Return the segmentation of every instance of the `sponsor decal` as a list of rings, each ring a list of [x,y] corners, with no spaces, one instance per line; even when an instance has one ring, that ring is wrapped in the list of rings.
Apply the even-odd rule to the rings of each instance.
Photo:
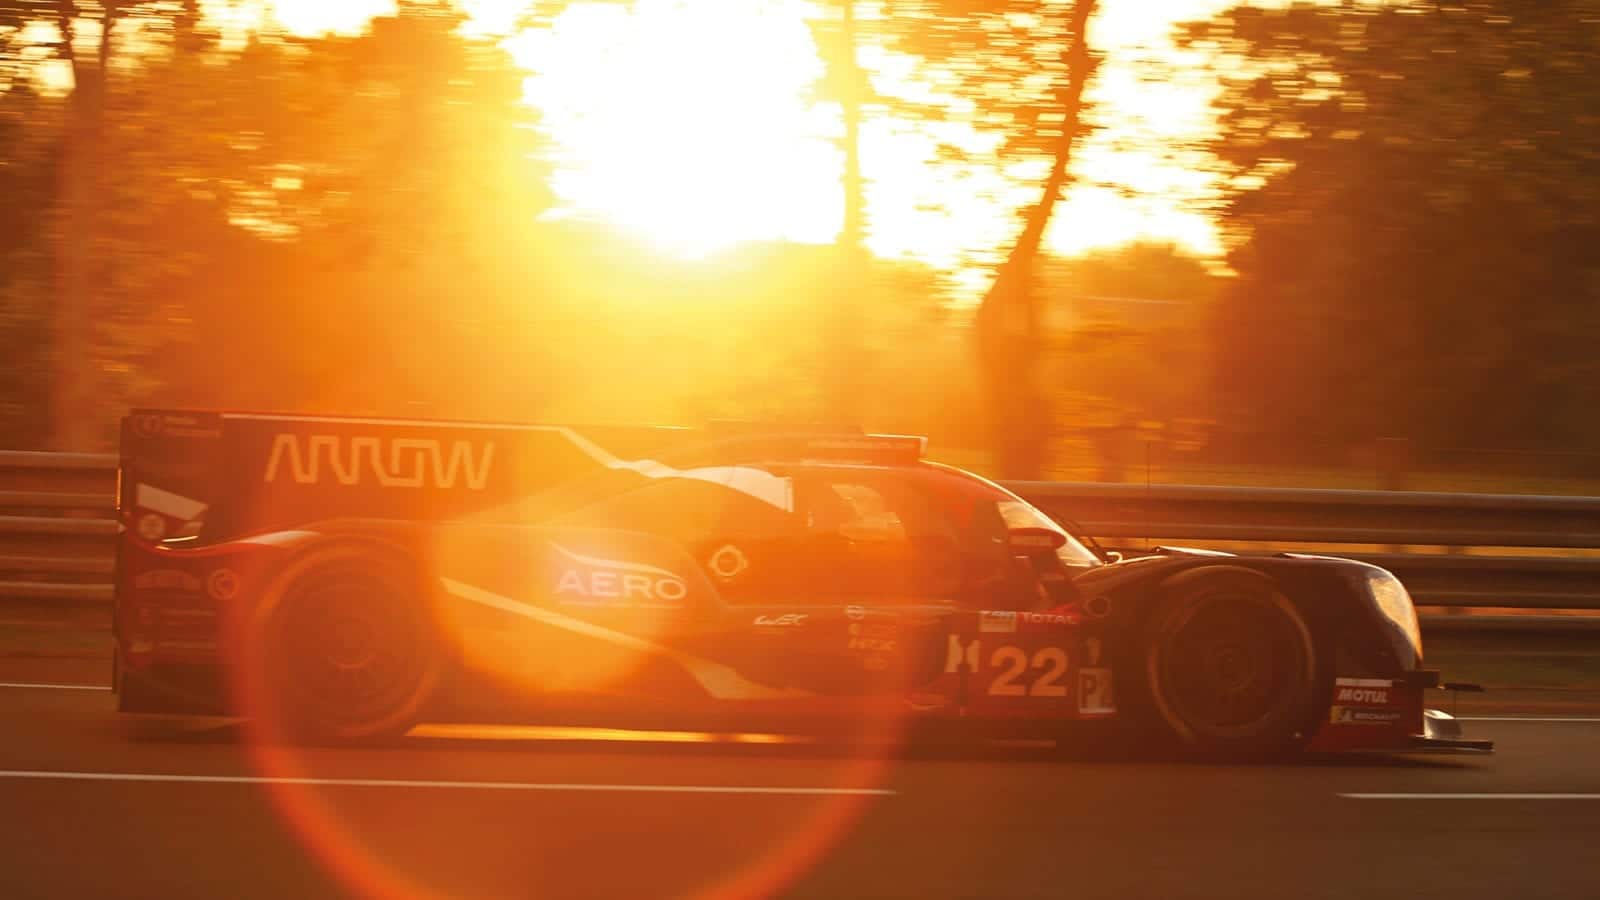
[[[1013,611],[994,611],[984,610],[979,613],[979,632],[984,633],[1014,633],[1017,629],[1017,613]]]
[[[1078,711],[1080,715],[1089,716],[1111,715],[1116,712],[1113,689],[1112,673],[1109,668],[1085,667],[1078,672]]]
[[[1335,701],[1342,703],[1353,703],[1370,705],[1385,706],[1389,704],[1389,689],[1383,688],[1339,687],[1336,692]]]
[[[219,601],[228,601],[237,595],[240,585],[240,580],[238,575],[234,570],[226,568],[220,568],[213,571],[207,578],[206,587],[207,593],[213,598]]]
[[[301,485],[332,484],[355,486],[372,483],[387,488],[484,489],[493,465],[495,443],[463,440],[444,441],[428,438],[382,438],[374,436],[302,435],[282,432],[275,437],[262,480],[272,482],[285,478]]]
[[[848,643],[848,649],[880,653],[895,652],[897,640],[890,638],[856,637],[852,636]]]
[[[1340,706],[1333,706],[1330,713],[1330,722],[1334,724],[1375,725],[1385,725],[1397,722],[1403,717],[1401,711]]]
[[[859,636],[873,638],[895,638],[898,634],[898,626],[893,622],[871,623],[850,623],[846,631],[852,636]]]
[[[965,668],[976,676],[987,673],[989,679],[985,692],[990,697],[1024,697],[1063,698],[1068,695],[1068,686],[1064,681],[1070,670],[1070,662],[1066,649],[1056,646],[1041,647],[1031,652],[1015,645],[1003,645],[995,648],[985,658],[980,639],[965,641],[958,635],[951,634],[948,638],[945,674],[951,674]]]
[[[646,564],[584,556],[552,543],[553,548],[571,563],[560,571],[555,588],[556,595],[569,605],[675,608],[687,597],[688,589],[684,579],[671,571]]]
[[[158,437],[181,438],[220,438],[220,429],[214,424],[193,416],[150,413],[131,417],[129,425],[131,430],[136,437],[149,439]]]
[[[679,665],[712,697],[719,699],[771,699],[815,696],[812,692],[794,688],[774,688],[751,681],[730,666],[575,618],[535,604],[525,603],[467,584],[441,578],[441,585],[454,596],[565,630],[570,634],[599,640],[615,646],[655,655]]]
[[[154,542],[159,541],[167,534],[167,523],[164,517],[155,513],[148,513],[138,518],[136,525],[136,530],[139,536],[147,541]]]
[[[187,572],[174,569],[157,569],[139,573],[133,580],[133,588],[141,590],[165,590],[189,592],[198,592],[203,588],[199,578]]]
[[[1393,681],[1389,679],[1369,678],[1337,678],[1335,682],[1335,704],[1356,704],[1374,706],[1385,706],[1390,704]]]
[[[1076,617],[1054,612],[1004,611],[995,611],[985,610],[979,613],[979,633],[1015,633],[1020,625],[1039,626],[1060,626],[1077,624]]]
[[[775,616],[759,615],[754,619],[753,624],[757,626],[788,627],[804,625],[808,618],[808,614],[797,614],[792,613]]]
[[[1076,618],[1059,613],[1047,612],[1020,612],[1016,614],[1018,622],[1031,625],[1052,626],[1071,625],[1077,622]]]
[[[855,605],[849,605],[845,607],[846,617],[853,621],[860,621],[866,617],[866,611],[863,607]]]
[[[1037,697],[1060,698],[1068,694],[1067,686],[1060,681],[1068,672],[1069,660],[1064,649],[1057,647],[1040,648],[1030,657],[1026,650],[1013,646],[1002,646],[995,650],[988,661],[993,675],[986,692],[991,696],[1006,697]]]
[[[743,573],[748,567],[748,560],[741,550],[737,546],[729,544],[718,549],[708,560],[708,568],[716,576],[723,579],[731,579]]]
[[[977,672],[980,644],[977,638],[965,643],[959,635],[948,634],[946,667],[943,671],[947,674],[955,673],[965,668],[970,672]]]
[[[1098,637],[1090,637],[1085,639],[1084,644],[1084,650],[1087,658],[1086,662],[1088,666],[1099,666],[1101,662],[1103,647],[1102,640]]]

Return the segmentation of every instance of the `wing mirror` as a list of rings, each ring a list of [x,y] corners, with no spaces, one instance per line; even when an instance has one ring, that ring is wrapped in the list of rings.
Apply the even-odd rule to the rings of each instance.
[[[1036,527],[1011,528],[1008,533],[1008,543],[1013,550],[1022,552],[1041,551],[1053,552],[1065,545],[1067,538],[1061,533],[1051,529]]]

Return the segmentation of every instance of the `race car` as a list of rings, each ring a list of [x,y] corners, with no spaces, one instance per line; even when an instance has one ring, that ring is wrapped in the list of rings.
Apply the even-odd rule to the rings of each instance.
[[[138,409],[122,422],[113,681],[122,712],[236,715],[293,739],[342,742],[400,736],[420,722],[479,721],[779,731],[941,725],[1010,736],[1132,735],[1206,758],[1259,759],[1299,751],[1491,750],[1422,703],[1439,674],[1424,668],[1418,621],[1406,589],[1389,571],[1352,560],[1291,553],[1251,556],[1168,549],[1124,560],[988,479],[925,459],[925,439],[860,431],[720,423],[701,428],[593,428]]]

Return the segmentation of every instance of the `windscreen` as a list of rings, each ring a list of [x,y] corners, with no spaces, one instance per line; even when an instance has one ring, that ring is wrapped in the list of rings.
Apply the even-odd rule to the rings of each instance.
[[[1100,564],[1099,558],[1074,536],[1036,508],[1022,500],[1012,498],[997,501],[997,508],[1008,529],[1040,528],[1056,532],[1064,537],[1065,541],[1056,551],[1056,555],[1064,565],[1078,567],[1090,567]]]

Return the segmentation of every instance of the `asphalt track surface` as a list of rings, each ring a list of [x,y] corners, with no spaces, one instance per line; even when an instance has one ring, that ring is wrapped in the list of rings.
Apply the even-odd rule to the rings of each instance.
[[[289,750],[258,747],[227,722],[177,723],[119,718],[105,690],[6,685],[0,696],[0,898],[315,898],[351,896],[625,898],[766,895],[815,898],[1418,898],[1600,898],[1600,718],[1471,722],[1469,730],[1500,742],[1496,756],[1319,760],[1272,766],[1224,766],[1085,755],[1064,761],[1040,747],[927,748],[891,755],[878,745],[653,742],[606,733],[491,733],[470,739],[440,731],[383,748]]]

